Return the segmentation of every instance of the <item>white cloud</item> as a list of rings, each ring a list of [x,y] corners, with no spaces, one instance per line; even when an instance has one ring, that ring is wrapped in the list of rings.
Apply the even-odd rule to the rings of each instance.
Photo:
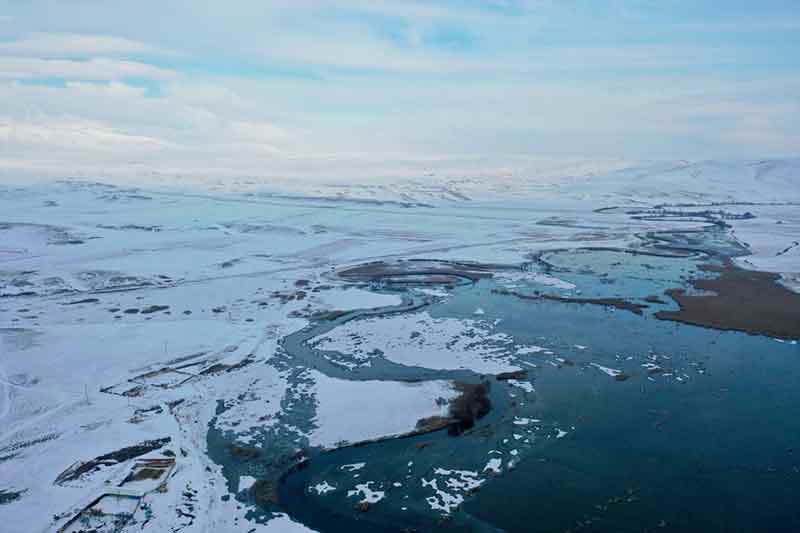
[[[172,71],[141,62],[103,58],[95,58],[84,60],[47,59],[23,57],[0,57],[0,79],[23,80],[42,78],[60,78],[68,80],[96,80],[100,81],[115,80],[126,78],[144,78],[154,80],[174,79],[178,75]]]
[[[222,78],[201,82],[181,78],[167,82],[161,97],[148,97],[143,89],[116,82],[106,84],[71,82],[62,88],[0,83],[0,101],[15,101],[13,108],[5,110],[0,131],[0,155],[8,167],[47,169],[68,174],[161,173],[226,176],[245,175],[310,178],[420,174],[431,170],[455,176],[492,168],[519,170],[531,156],[586,157],[704,157],[729,155],[732,148],[743,156],[766,156],[797,148],[797,138],[792,136],[791,118],[800,116],[796,104],[764,104],[757,96],[770,88],[771,81],[738,84],[707,78],[700,85],[680,79],[645,79],[598,83],[581,88],[568,83],[542,82],[509,85],[496,81],[473,83],[454,92],[447,81],[419,85],[411,81],[362,79],[357,84],[351,80],[249,80]],[[800,79],[783,79],[782,84],[789,93],[800,86]]]
[[[79,118],[49,118],[36,121],[20,121],[5,117],[0,117],[0,141],[6,145],[6,151],[9,146],[26,147],[38,147],[43,150],[60,149],[68,149],[78,152],[113,151],[121,149],[128,151],[137,149],[146,151],[168,147],[169,142],[145,136],[126,133],[104,124]]]
[[[284,139],[290,136],[286,130],[275,125],[263,122],[258,122],[238,121],[231,121],[229,128],[234,138],[238,140],[257,143],[270,143]]]
[[[3,118],[0,153],[6,166],[109,171],[118,168],[275,175],[348,172],[390,172],[389,161],[416,172],[431,166],[464,173],[479,163],[501,167],[536,153],[558,156],[693,157],[784,154],[797,148],[800,80],[772,72],[753,83],[713,74],[757,57],[739,43],[713,47],[698,39],[671,42],[596,35],[605,28],[569,2],[532,1],[494,2],[496,10],[421,1],[379,0],[244,0],[233,5],[210,2],[201,9],[188,0],[164,3],[148,0],[133,4],[33,0],[12,5],[13,29],[2,27],[5,40],[0,43],[0,114]],[[613,2],[627,33],[648,27],[656,1]],[[444,27],[479,43],[474,49],[430,45],[430,36]],[[67,80],[62,88],[22,82],[50,78]],[[154,92],[124,83],[130,78],[144,79]],[[167,54],[173,69],[158,66]],[[724,23],[703,20],[724,32]]]
[[[34,33],[17,40],[0,42],[0,54],[7,55],[52,58],[90,57],[97,56],[144,54],[173,55],[174,53],[140,42],[120,37],[105,35],[97,35],[70,33]]]
[[[158,98],[147,97],[143,89],[116,82],[106,84],[70,82],[64,88],[22,85],[17,83],[0,83],[0,100],[14,100],[15,106],[0,116],[0,152],[6,164],[16,168],[41,169],[56,168],[68,174],[80,169],[114,173],[136,162],[136,169],[146,168],[151,169],[176,166],[196,170],[209,167],[209,158],[229,164],[232,168],[253,170],[263,165],[263,158],[271,158],[281,153],[280,143],[292,141],[292,132],[265,120],[241,113],[235,108],[229,108],[225,100],[209,101],[204,106],[173,96]]]

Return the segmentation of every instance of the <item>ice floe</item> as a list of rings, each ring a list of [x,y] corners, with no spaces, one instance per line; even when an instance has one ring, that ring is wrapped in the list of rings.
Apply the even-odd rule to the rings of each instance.
[[[622,374],[622,371],[617,369],[612,368],[603,366],[596,363],[590,363],[590,365],[596,368],[602,372],[612,377],[616,377]]]
[[[316,484],[310,488],[315,491],[318,495],[323,495],[329,492],[336,490],[336,487],[330,484],[326,481]]]
[[[360,463],[355,463],[342,465],[341,464],[340,469],[344,471],[351,472],[357,471],[362,469],[366,466],[366,462],[358,462]]]
[[[385,497],[385,491],[373,490],[370,486],[376,482],[370,481],[362,484],[357,484],[353,490],[348,490],[347,495],[348,497],[357,496],[362,496],[360,503],[374,504],[381,500]]]
[[[244,475],[246,476],[240,476],[239,481],[239,490],[241,491],[250,489],[256,481],[255,477]]]
[[[502,459],[498,458],[491,458],[484,467],[484,471],[489,471],[493,472],[497,474],[501,473]]]
[[[429,488],[433,490],[433,494],[425,499],[431,509],[448,515],[464,502],[464,495],[478,489],[485,481],[477,472],[465,470],[452,470],[441,468],[435,468],[434,475],[441,477],[429,479],[421,478],[421,484],[423,488]],[[443,481],[443,487],[438,483]]]

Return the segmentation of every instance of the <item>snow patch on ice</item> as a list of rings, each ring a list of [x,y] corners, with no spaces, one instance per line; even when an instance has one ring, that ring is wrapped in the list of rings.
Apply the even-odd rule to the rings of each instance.
[[[532,345],[528,346],[521,347],[516,350],[517,355],[525,355],[543,352],[548,351],[544,348],[539,346]]]
[[[330,484],[326,481],[322,482],[317,484],[311,487],[318,495],[322,495],[332,491],[336,489],[336,487]]]
[[[508,380],[508,383],[513,386],[518,387],[522,389],[528,393],[534,393],[535,391],[533,384],[527,381],[513,380]]]
[[[239,481],[239,491],[249,490],[254,484],[257,479],[251,476],[243,475],[245,476],[240,476]]]
[[[501,473],[502,459],[498,458],[493,458],[489,460],[484,468],[484,471],[489,471],[493,472],[497,474]]]
[[[358,463],[355,463],[342,465],[340,466],[340,470],[351,472],[357,471],[362,469],[366,466],[366,462],[362,462]]]
[[[347,497],[358,496],[363,496],[359,503],[365,503],[374,504],[381,500],[385,497],[385,491],[373,490],[370,486],[376,482],[370,481],[362,484],[357,484],[354,489],[347,492]]]
[[[591,366],[593,366],[602,372],[612,377],[615,377],[623,373],[621,370],[615,369],[608,367],[602,366],[596,363],[590,363]]]

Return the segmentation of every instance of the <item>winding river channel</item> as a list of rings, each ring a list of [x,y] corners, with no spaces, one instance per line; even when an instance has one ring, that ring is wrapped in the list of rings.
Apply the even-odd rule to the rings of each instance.
[[[285,400],[283,423],[265,430],[256,444],[269,453],[261,462],[243,461],[227,452],[237,434],[210,429],[208,439],[209,455],[222,466],[233,488],[242,474],[270,480],[276,496],[266,503],[241,490],[237,497],[258,517],[280,510],[312,528],[326,532],[455,530],[460,531],[654,531],[800,531],[800,512],[795,504],[800,493],[800,386],[800,346],[794,342],[655,319],[656,311],[678,309],[664,291],[679,287],[691,292],[690,279],[715,275],[700,267],[742,252],[718,227],[701,232],[662,234],[639,250],[592,249],[548,251],[521,265],[463,265],[442,262],[410,263],[367,281],[371,290],[402,295],[402,305],[358,310],[313,320],[309,326],[282,339],[272,364],[288,372],[290,383],[299,389],[308,384],[307,369],[341,380],[490,382],[491,412],[464,434],[452,437],[446,430],[326,450],[300,445],[284,425],[305,431],[313,427],[314,399],[304,395]],[[526,376],[507,382],[468,368],[439,369],[437,364],[408,366],[377,353],[366,366],[342,366],[353,354],[322,351],[313,341],[345,326],[415,314],[480,323],[509,342],[500,355],[512,366],[528,371]],[[367,510],[354,503],[379,493]]]

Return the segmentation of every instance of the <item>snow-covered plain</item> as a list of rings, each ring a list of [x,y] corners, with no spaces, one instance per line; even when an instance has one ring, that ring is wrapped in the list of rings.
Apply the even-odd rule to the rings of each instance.
[[[396,258],[428,258],[520,263],[538,250],[585,246],[637,246],[637,234],[657,229],[694,227],[703,222],[632,218],[623,211],[595,212],[604,207],[718,210],[754,216],[728,221],[735,236],[753,252],[738,260],[743,266],[781,273],[787,286],[800,289],[800,162],[793,160],[737,162],[685,162],[567,166],[545,172],[481,178],[409,179],[374,187],[356,183],[305,189],[296,184],[276,188],[256,180],[227,182],[225,192],[204,190],[197,184],[142,189],[78,181],[16,186],[10,179],[0,189],[0,492],[20,496],[0,505],[0,521],[7,532],[47,531],[59,527],[94,499],[117,489],[130,471],[133,461],[109,462],[68,482],[55,481],[69,466],[150,440],[170,437],[171,441],[151,456],[170,450],[177,458],[165,492],[136,493],[142,499],[134,518],[145,531],[302,531],[306,529],[280,514],[265,525],[250,522],[234,500],[220,499],[231,490],[219,466],[208,458],[206,438],[219,399],[229,407],[215,422],[219,430],[234,430],[246,440],[249,431],[282,424],[282,412],[293,397],[287,369],[275,363],[280,338],[305,326],[316,312],[399,305],[399,297],[345,284],[333,275],[341,265]],[[519,346],[492,332],[492,323],[479,314],[468,320],[436,319],[423,312],[351,321],[318,339],[317,348],[346,350],[367,365],[377,349],[390,361],[435,369],[467,368],[481,373],[514,370],[514,352],[534,354],[539,348]],[[411,431],[418,418],[443,412],[436,399],[453,393],[444,383],[410,385],[342,381],[308,370],[308,393],[316,405],[315,430],[294,429],[298,440],[322,447]],[[371,408],[358,420],[342,424],[342,415],[366,397]],[[564,289],[572,287],[554,277],[531,275],[529,281]],[[431,483],[436,507],[448,510],[459,498],[447,501]],[[476,478],[473,473],[456,472],[450,477],[466,484]],[[365,485],[359,497],[374,498],[376,493]],[[377,416],[389,410],[403,414],[395,418]],[[492,459],[486,468],[500,468],[500,459]]]

